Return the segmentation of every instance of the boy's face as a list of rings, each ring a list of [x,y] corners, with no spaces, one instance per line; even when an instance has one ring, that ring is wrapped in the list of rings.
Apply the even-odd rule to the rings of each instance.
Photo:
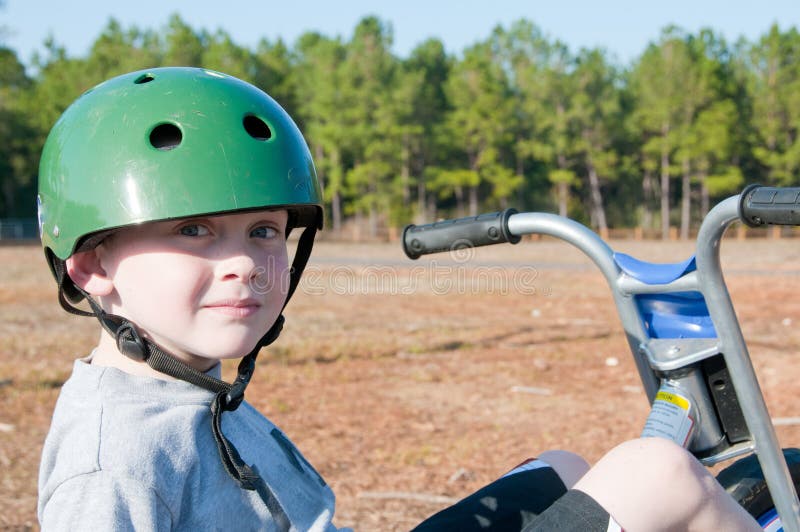
[[[97,248],[98,262],[114,289],[99,299],[107,311],[128,318],[158,345],[201,371],[212,367],[218,359],[242,357],[251,350],[280,314],[288,289],[288,260],[285,237],[288,212],[282,210],[253,212],[151,223],[119,231]]]

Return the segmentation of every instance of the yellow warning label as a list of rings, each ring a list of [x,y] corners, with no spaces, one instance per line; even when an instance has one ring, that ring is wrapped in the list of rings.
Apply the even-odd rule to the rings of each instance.
[[[689,403],[687,399],[679,395],[671,393],[662,390],[657,393],[656,398],[657,402],[659,400],[667,402],[675,405],[684,410],[689,410]]]

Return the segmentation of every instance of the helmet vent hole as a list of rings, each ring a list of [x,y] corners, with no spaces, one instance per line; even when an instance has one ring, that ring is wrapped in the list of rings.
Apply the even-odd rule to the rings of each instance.
[[[182,142],[182,131],[174,124],[165,123],[157,126],[151,132],[149,137],[151,145],[155,148],[163,151],[167,151],[176,148]]]
[[[143,74],[137,78],[134,82],[136,84],[142,84],[150,82],[154,80],[155,78],[152,74],[148,73],[144,74]]]
[[[249,135],[257,140],[264,141],[271,138],[271,131],[268,125],[261,119],[253,115],[246,115],[243,120],[243,124],[244,128]]]

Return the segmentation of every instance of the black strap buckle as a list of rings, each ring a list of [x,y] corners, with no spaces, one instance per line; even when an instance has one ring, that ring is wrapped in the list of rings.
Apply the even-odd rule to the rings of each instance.
[[[116,341],[119,351],[130,358],[137,361],[145,361],[148,357],[148,351],[144,341],[139,334],[136,328],[130,322],[124,321],[118,328],[116,332]]]
[[[240,405],[244,398],[245,390],[255,370],[255,354],[250,354],[243,358],[238,367],[238,374],[230,389],[223,399],[223,409],[227,411],[232,411],[237,409]]]
[[[242,384],[237,382],[232,387],[230,391],[225,395],[223,403],[223,409],[226,411],[233,411],[237,409],[243,401],[246,384]]]

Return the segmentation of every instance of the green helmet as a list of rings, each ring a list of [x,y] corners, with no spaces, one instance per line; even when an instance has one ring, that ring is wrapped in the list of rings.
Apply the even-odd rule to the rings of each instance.
[[[291,226],[322,226],[321,192],[311,156],[302,135],[288,114],[268,95],[252,85],[224,74],[199,68],[167,67],[130,73],[108,80],[87,91],[66,110],[49,133],[40,162],[38,204],[41,241],[51,267],[78,251],[92,247],[110,230],[144,222],[265,208],[288,208]],[[81,299],[66,282],[65,290],[70,299]]]

